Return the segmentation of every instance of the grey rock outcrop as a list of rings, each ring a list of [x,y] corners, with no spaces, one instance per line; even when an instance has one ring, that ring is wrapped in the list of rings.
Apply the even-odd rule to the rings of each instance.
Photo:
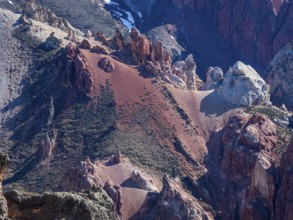
[[[221,96],[226,100],[231,103],[238,106],[248,106],[260,104],[265,104],[269,102],[269,94],[270,88],[254,69],[251,66],[243,64],[243,63],[239,61],[234,64],[234,66],[224,75],[223,82],[216,91]]]

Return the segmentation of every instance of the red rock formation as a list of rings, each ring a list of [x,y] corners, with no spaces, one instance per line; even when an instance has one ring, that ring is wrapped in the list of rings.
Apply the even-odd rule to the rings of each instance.
[[[140,35],[140,33],[134,28],[131,29],[130,38],[130,47],[134,60],[139,64],[143,64],[148,60],[151,53],[151,44],[149,41],[146,36]]]
[[[86,62],[79,50],[79,49],[71,45],[66,46],[67,57],[67,61],[66,70],[67,76],[68,78],[71,74],[75,74],[75,85],[73,86],[76,86],[78,91],[88,94],[92,91],[93,82],[92,75],[88,69],[87,66]]]

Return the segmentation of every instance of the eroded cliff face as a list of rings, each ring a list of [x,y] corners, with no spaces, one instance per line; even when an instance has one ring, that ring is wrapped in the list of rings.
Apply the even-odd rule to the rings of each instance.
[[[207,1],[195,0],[184,1],[176,0],[172,0],[173,4],[177,6],[182,11],[186,8],[203,11],[212,18],[215,22],[217,29],[225,40],[233,45],[237,49],[241,51],[245,55],[251,58],[258,60],[267,65],[276,53],[288,42],[292,39],[293,35],[292,21],[293,19],[293,9],[291,0],[281,1],[272,1],[268,0],[256,1],[252,0],[248,1],[243,1],[239,0],[231,2],[232,1],[223,1],[211,0]]]

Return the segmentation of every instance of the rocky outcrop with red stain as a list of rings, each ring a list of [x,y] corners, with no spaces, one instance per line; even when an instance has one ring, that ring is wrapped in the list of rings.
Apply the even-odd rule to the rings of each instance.
[[[75,81],[73,86],[77,88],[78,91],[83,93],[85,94],[89,94],[92,90],[93,82],[92,75],[87,66],[87,63],[85,59],[79,50],[79,49],[74,46],[70,45],[69,44],[66,48],[67,57],[66,72],[68,78],[70,78],[71,74],[74,74]]]
[[[87,39],[83,39],[83,40],[80,45],[81,48],[90,50],[92,47],[90,43]]]
[[[180,181],[178,178],[174,179],[170,178],[169,176],[165,176],[163,182],[163,187],[161,193],[156,193],[150,192],[147,197],[145,203],[140,212],[141,219],[150,219],[163,220],[167,219],[172,220],[201,219],[212,219],[212,215],[210,214],[209,210],[204,210],[200,205],[196,199],[184,190]]]
[[[288,110],[293,110],[293,41],[291,41],[277,54],[271,62],[268,69],[266,77],[266,82],[270,85],[271,89],[271,99],[273,103],[278,106],[282,106],[284,104]]]
[[[101,187],[104,185],[102,181],[97,174],[97,164],[91,162],[90,159],[86,159],[85,161],[81,161],[79,165],[78,165],[74,168],[69,169],[64,177],[60,183],[58,187],[60,190],[69,191],[74,191],[79,192],[83,190],[94,188]]]

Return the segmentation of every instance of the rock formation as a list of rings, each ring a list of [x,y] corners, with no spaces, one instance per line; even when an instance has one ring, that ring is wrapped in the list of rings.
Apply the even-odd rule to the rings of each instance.
[[[114,71],[115,69],[114,63],[109,59],[110,58],[105,57],[101,59],[100,59],[98,63],[98,67],[99,67],[105,71],[105,72],[110,73]]]
[[[151,53],[151,44],[149,40],[148,40],[146,36],[140,34],[137,29],[133,28],[131,29],[130,38],[130,47],[132,54],[133,57],[136,63],[141,64],[143,64],[148,60]]]
[[[79,165],[78,165],[74,168],[69,169],[64,177],[60,183],[58,187],[60,190],[73,191],[79,192],[83,190],[101,187],[104,185],[102,181],[97,174],[97,164],[91,162],[89,158],[84,161],[81,161]]]
[[[60,29],[68,33],[71,32],[77,35],[83,36],[82,32],[72,27],[69,23],[69,22],[62,18],[56,16],[54,12],[49,9],[42,7],[44,6],[38,5],[36,4],[35,0],[28,0],[27,2],[26,0],[22,13],[32,19],[45,23],[47,23],[52,26]]]
[[[80,45],[81,48],[90,50],[92,47],[88,40],[84,39],[83,40]]]
[[[266,76],[266,82],[270,85],[271,89],[271,99],[274,104],[280,106],[283,104],[290,110],[293,110],[293,41],[291,41],[277,54],[271,62]]]
[[[172,220],[199,219],[212,219],[212,215],[210,215],[209,211],[202,208],[196,199],[186,192],[183,189],[179,179],[172,179],[168,176],[165,176],[163,182],[163,187],[161,193],[156,193],[150,192],[147,197],[146,201],[140,212],[141,219],[150,219],[163,220],[168,219]]]
[[[74,74],[75,81],[73,87],[74,85],[77,89],[77,90],[85,94],[89,94],[92,90],[93,82],[92,75],[87,66],[87,64],[85,60],[79,50],[79,49],[69,44],[66,48],[67,57],[66,72],[68,78],[72,75],[70,74]]]
[[[139,171],[135,170],[134,170],[131,175],[131,181],[136,184],[139,188],[149,191],[158,191],[157,187],[149,180],[140,173]]]
[[[265,82],[259,75],[251,66],[243,64],[242,62],[238,61],[224,76],[223,82],[217,89],[217,93],[229,102],[238,106],[248,106],[260,104],[265,104],[269,102],[269,86]]]
[[[221,83],[223,79],[223,72],[221,68],[217,67],[210,67],[207,69],[206,76],[206,81],[201,89],[202,90],[209,90],[216,89]]]

